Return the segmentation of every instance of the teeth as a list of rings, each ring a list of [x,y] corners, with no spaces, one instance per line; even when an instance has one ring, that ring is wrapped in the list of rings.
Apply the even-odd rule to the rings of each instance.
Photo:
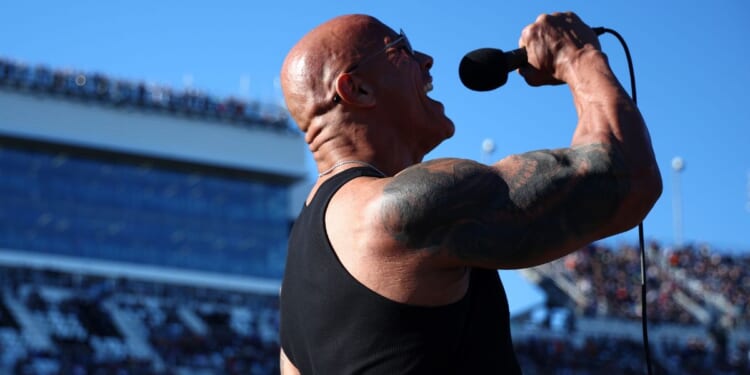
[[[428,93],[433,90],[433,85],[430,81],[429,83],[425,84],[424,88],[424,92],[427,93]]]

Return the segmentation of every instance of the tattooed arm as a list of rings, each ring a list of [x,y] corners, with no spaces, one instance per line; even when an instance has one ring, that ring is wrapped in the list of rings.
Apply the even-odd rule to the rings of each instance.
[[[532,266],[554,259],[598,238],[627,229],[616,225],[614,217],[624,196],[629,193],[629,181],[616,172],[623,164],[605,145],[595,144],[566,149],[537,151],[509,157],[491,167],[467,160],[453,159],[440,159],[408,168],[394,178],[386,187],[383,194],[382,219],[388,232],[407,248],[429,251],[451,264],[499,268],[514,268]]]
[[[405,169],[385,186],[381,208],[381,220],[389,234],[407,248],[428,250],[447,264],[502,268],[527,267],[547,262],[595,240],[630,229],[643,219],[661,193],[661,180],[645,124],[638,110],[612,73],[605,56],[598,49],[594,34],[572,13],[543,16],[524,30],[520,44],[527,47],[531,67],[521,72],[530,84],[539,85],[565,82],[570,86],[579,119],[570,148],[536,151],[508,157],[489,167],[468,160],[444,159],[421,164]]]

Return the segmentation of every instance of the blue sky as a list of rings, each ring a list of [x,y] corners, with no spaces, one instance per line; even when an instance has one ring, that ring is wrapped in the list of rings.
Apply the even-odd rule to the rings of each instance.
[[[680,177],[684,242],[707,242],[725,250],[750,251],[750,142],[749,87],[750,27],[746,17],[750,4],[744,1],[553,1],[428,1],[408,3],[402,0],[356,1],[151,1],[133,0],[125,2],[29,0],[0,2],[0,56],[34,64],[45,64],[51,67],[102,72],[114,77],[181,87],[191,81],[193,87],[218,96],[237,96],[274,103],[282,101],[277,76],[285,53],[305,32],[335,15],[368,12],[395,29],[404,28],[415,48],[433,56],[434,91],[430,95],[445,104],[446,112],[456,123],[456,135],[434,151],[427,158],[452,156],[482,160],[481,143],[490,137],[497,147],[491,159],[532,149],[566,147],[571,137],[577,118],[566,86],[530,88],[514,73],[504,87],[488,93],[475,93],[463,87],[456,72],[461,58],[468,51],[485,46],[508,50],[516,48],[521,29],[543,12],[574,10],[590,25],[615,29],[626,39],[634,59],[639,106],[649,126],[664,181],[664,193],[644,223],[646,237],[669,245],[674,242],[673,209],[675,174],[670,166],[673,158],[680,155],[687,165]],[[615,38],[605,34],[600,39],[616,73],[629,91],[625,54]],[[637,241],[637,233],[633,230],[606,240],[613,243]],[[516,283],[514,274],[505,283]]]

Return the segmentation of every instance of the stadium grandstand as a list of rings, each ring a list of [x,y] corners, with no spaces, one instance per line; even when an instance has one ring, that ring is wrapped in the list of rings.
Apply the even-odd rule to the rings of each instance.
[[[305,144],[282,108],[232,99],[220,99],[192,90],[181,91],[115,79],[104,75],[29,66],[0,58],[0,309],[0,374],[149,374],[270,374],[278,371],[277,302],[290,223],[300,205],[294,188],[305,180]]]
[[[0,58],[0,317],[0,374],[278,374],[278,295],[289,226],[302,202],[298,187],[306,185],[305,145],[283,109],[232,99],[220,99],[192,90],[177,90],[115,79],[98,73],[56,70]],[[513,316],[512,327],[515,346],[525,374],[646,374],[642,333],[639,250],[632,246],[595,243],[565,258],[521,272],[546,295],[545,303]],[[647,243],[647,312],[653,374],[750,374],[750,254],[729,252],[706,245],[666,246],[655,242]]]
[[[513,333],[516,350],[524,361],[526,373],[551,374],[646,374],[642,318],[640,249],[630,245],[592,244],[563,258],[538,267],[522,270],[523,275],[542,289],[546,297],[545,304],[513,317]],[[750,374],[750,257],[747,252],[733,252],[704,245],[685,245],[674,248],[650,241],[645,248],[648,261],[645,271],[648,288],[646,299],[650,355],[654,374]]]

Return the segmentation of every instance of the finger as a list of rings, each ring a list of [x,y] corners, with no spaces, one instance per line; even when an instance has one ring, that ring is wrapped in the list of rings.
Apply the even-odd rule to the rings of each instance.
[[[534,87],[543,85],[543,81],[541,77],[541,73],[536,69],[531,66],[525,66],[518,69],[519,74],[523,77],[527,84]]]
[[[531,31],[530,29],[532,28],[533,24],[529,24],[523,29],[519,38],[518,45],[520,47],[526,47],[528,43],[530,35],[531,35]]]

